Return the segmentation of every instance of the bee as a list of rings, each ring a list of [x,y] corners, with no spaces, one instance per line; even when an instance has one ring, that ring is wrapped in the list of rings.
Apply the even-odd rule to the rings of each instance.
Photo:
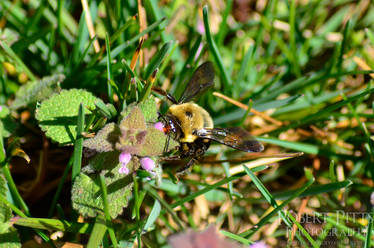
[[[182,174],[202,157],[209,147],[212,140],[238,150],[246,152],[260,152],[264,149],[263,145],[252,137],[245,129],[238,127],[215,128],[211,115],[204,109],[192,101],[212,87],[215,74],[212,62],[205,62],[196,69],[185,89],[182,95],[178,101],[171,95],[159,88],[153,87],[154,91],[166,97],[172,104],[165,115],[160,115],[164,125],[164,131],[168,136],[166,151],[170,137],[179,142],[178,152],[180,159],[190,159],[184,166],[176,172]]]

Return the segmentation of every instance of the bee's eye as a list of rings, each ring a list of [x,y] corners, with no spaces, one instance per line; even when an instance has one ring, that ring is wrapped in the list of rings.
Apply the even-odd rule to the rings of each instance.
[[[186,110],[185,115],[190,118],[193,116],[193,113],[189,111],[187,111]]]

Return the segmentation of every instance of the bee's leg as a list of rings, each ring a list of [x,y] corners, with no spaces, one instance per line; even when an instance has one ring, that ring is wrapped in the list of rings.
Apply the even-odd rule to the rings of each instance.
[[[181,157],[177,155],[175,156],[160,157],[161,162],[162,161],[172,161],[181,160]]]
[[[163,153],[166,153],[168,151],[170,139],[170,134],[167,135],[166,143],[164,147]]]
[[[198,161],[194,158],[191,158],[190,161],[188,161],[186,165],[179,169],[176,174],[178,176],[185,174],[188,169],[195,163]]]
[[[158,111],[157,114],[158,114],[158,118],[159,120],[162,119],[162,121],[166,122],[166,120],[163,114],[160,114],[162,113]]]

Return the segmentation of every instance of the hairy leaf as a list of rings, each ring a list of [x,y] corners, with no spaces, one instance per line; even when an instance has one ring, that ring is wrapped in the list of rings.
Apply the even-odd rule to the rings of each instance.
[[[112,218],[115,218],[122,213],[124,207],[126,207],[128,203],[128,198],[131,193],[132,187],[131,177],[117,172],[121,166],[118,162],[118,152],[108,152],[106,153],[100,153],[93,158],[90,162],[89,167],[94,168],[94,170],[101,170],[101,173],[104,177],[108,192],[109,212]],[[72,190],[72,198],[73,208],[84,216],[91,217],[95,217],[100,212],[104,212],[102,195],[98,173],[93,173],[89,175],[81,172],[74,182]],[[131,174],[139,165],[137,160],[133,160],[127,165]]]
[[[12,109],[17,109],[21,107],[24,107],[30,104],[36,103],[37,101],[41,101],[49,97],[60,90],[59,84],[66,78],[63,74],[57,74],[51,76],[45,77],[39,81],[30,82],[20,87],[20,88],[16,93],[16,97],[14,101],[11,106]]]
[[[119,137],[121,133],[119,127],[114,123],[110,123],[106,125],[97,133],[95,137],[88,139],[84,141],[83,146],[96,151],[99,152],[106,152],[113,151],[115,148],[115,144],[118,140]]]
[[[95,101],[101,101],[89,92],[79,89],[73,89],[69,90],[63,90],[58,94],[53,95],[52,97],[42,102],[36,111],[36,117],[42,130],[45,131],[47,136],[53,140],[63,145],[72,144],[76,137],[76,126],[79,106],[81,102],[87,108],[85,112],[87,115],[92,113],[88,110],[95,108]]]

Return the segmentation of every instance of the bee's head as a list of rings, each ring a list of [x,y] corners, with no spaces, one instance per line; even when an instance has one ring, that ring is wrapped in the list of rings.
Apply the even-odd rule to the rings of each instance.
[[[183,134],[180,124],[178,120],[174,115],[168,114],[166,116],[162,116],[162,120],[164,125],[164,133],[171,136],[174,140],[177,140],[184,135]]]

